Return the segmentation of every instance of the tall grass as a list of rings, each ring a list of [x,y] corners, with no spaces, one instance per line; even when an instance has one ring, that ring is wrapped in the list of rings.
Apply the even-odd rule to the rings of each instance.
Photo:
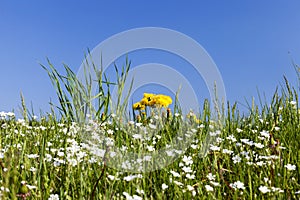
[[[209,118],[212,114],[208,100],[204,101],[202,110],[198,113],[189,113],[189,116],[184,116],[177,110],[167,116],[164,110],[152,110],[152,114],[126,122],[112,108],[110,88],[113,84],[119,87],[118,94],[122,93],[130,65],[128,60],[120,71],[116,66],[118,77],[116,83],[111,83],[100,68],[100,71],[92,62],[87,65],[84,81],[80,80],[70,68],[64,65],[66,75],[60,74],[48,59],[48,67],[44,66],[56,90],[60,105],[56,105],[61,117],[50,114],[37,119],[31,117],[25,118],[29,113],[24,105],[24,119],[16,119],[13,113],[0,112],[0,198],[5,199],[146,199],[299,199],[300,191],[300,131],[299,88],[292,87],[285,78],[285,84],[276,91],[270,104],[264,104],[261,108],[253,101],[249,108],[249,115],[245,116],[240,114],[237,104],[227,103],[226,114],[224,107],[222,110],[223,126],[219,126]],[[188,138],[189,131],[181,135],[176,134],[180,130],[195,131],[190,144],[183,155],[175,151],[169,153],[179,155],[165,166],[152,171],[143,172],[139,171],[140,162],[129,160],[121,163],[121,168],[113,167],[119,159],[115,153],[125,154],[129,152],[147,153],[154,155],[173,141],[180,141],[184,137]],[[208,154],[204,157],[199,155],[207,134],[215,138],[215,142],[208,146]],[[82,140],[83,128],[85,134],[93,136],[95,141],[100,141],[107,144],[97,143],[97,148],[92,148],[93,143]],[[125,112],[124,100],[128,102],[127,94],[116,101],[117,112]],[[168,160],[168,153],[160,157],[154,156],[144,163],[154,164],[156,159]],[[93,80],[98,84],[96,95],[92,85]],[[155,133],[146,138],[145,131]],[[95,80],[90,73],[97,73]],[[299,67],[295,66],[299,78]],[[82,125],[81,120],[87,122]],[[95,104],[91,100],[99,102]],[[187,129],[182,128],[189,125]]]
[[[122,113],[125,111],[128,100],[129,94],[123,95],[123,91],[127,76],[131,63],[126,59],[125,65],[121,67],[121,72],[115,64],[115,69],[117,78],[116,83],[110,82],[103,70],[103,66],[96,66],[89,53],[85,58],[83,68],[83,73],[79,78],[67,65],[63,65],[65,71],[65,75],[60,74],[48,59],[48,67],[42,64],[41,65],[47,72],[50,79],[55,89],[60,104],[55,106],[59,111],[62,117],[70,121],[76,121],[78,122],[85,121],[87,115],[91,115],[95,118],[100,120],[102,116],[106,116],[110,113],[115,112]],[[111,99],[111,86],[116,86],[118,92],[117,101]]]

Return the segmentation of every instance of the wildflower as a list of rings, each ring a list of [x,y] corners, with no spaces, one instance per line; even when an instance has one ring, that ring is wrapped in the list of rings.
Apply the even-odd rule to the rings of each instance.
[[[34,172],[36,172],[37,169],[33,167],[32,166],[29,170],[29,171]]]
[[[232,150],[224,149],[222,149],[222,153],[227,154],[232,154],[234,152]]]
[[[214,186],[220,186],[220,183],[212,181],[210,181],[210,184]]]
[[[279,131],[280,129],[281,128],[276,126],[274,127],[275,131]]]
[[[6,117],[6,113],[2,111],[0,113],[0,118],[3,119]]]
[[[254,143],[254,146],[261,149],[265,147],[264,146],[262,143]]]
[[[244,185],[245,184],[239,181],[237,181],[235,182],[230,184],[231,187],[235,189],[240,189],[244,190],[245,189]]]
[[[145,161],[151,161],[152,157],[152,156],[147,155],[142,159]]]
[[[164,190],[168,188],[168,184],[167,186],[164,182],[162,185],[162,190]]]
[[[113,130],[109,129],[108,131],[107,129],[107,133],[110,135],[113,135]]]
[[[210,150],[215,151],[219,151],[220,149],[220,147],[212,145],[210,145]]]
[[[139,189],[135,190],[137,191],[137,193],[141,194],[145,194],[144,190]]]
[[[221,132],[222,131],[218,130],[214,132],[210,132],[210,136],[216,136],[221,134]]]
[[[180,182],[176,181],[173,181],[176,185],[181,186],[185,185],[184,184]]]
[[[265,162],[261,161],[257,162],[256,163],[257,166],[261,166],[265,165]]]
[[[132,164],[127,160],[126,161],[122,163],[122,168],[125,169],[131,169],[132,168]]]
[[[249,139],[241,139],[241,142],[246,144],[250,146],[254,145],[254,142],[253,141],[249,141]]]
[[[142,197],[135,195],[132,196],[125,192],[123,192],[123,194],[126,198],[126,200],[142,200]]]
[[[26,186],[27,186],[29,190],[37,189],[37,186],[34,186],[26,184]]]
[[[151,146],[147,146],[148,151],[151,151],[149,152],[154,151],[155,151],[155,148],[154,147],[150,145]]]
[[[18,118],[17,123],[23,125],[24,127],[25,123],[25,120],[23,119],[19,119]]]
[[[140,122],[138,122],[134,124],[138,127],[140,127],[144,124]]]
[[[111,175],[108,175],[107,178],[111,180],[115,180],[116,179],[115,176]]]
[[[175,177],[180,177],[180,174],[176,172],[171,170],[170,173]]]
[[[197,128],[204,128],[206,126],[204,124],[200,124]]]
[[[273,192],[277,192],[282,193],[285,191],[280,188],[272,187],[271,186],[271,189]]]
[[[151,93],[144,93],[143,97],[147,99],[149,99],[150,102],[150,99],[155,95]]]
[[[14,116],[16,115],[12,112],[7,112],[6,115],[10,118],[16,117]]]
[[[41,126],[38,128],[42,131],[45,131],[46,129],[46,127],[42,126]]]
[[[257,133],[257,130],[251,130],[252,133]]]
[[[135,134],[131,136],[135,139],[142,139],[144,137],[140,134]]]
[[[270,138],[270,135],[268,131],[263,130],[263,131],[260,132],[261,136],[266,138]]]
[[[110,152],[109,153],[110,157],[112,158],[116,156],[117,154],[117,153],[112,151]],[[85,154],[85,152],[82,152],[82,154]]]
[[[192,167],[187,167],[185,166],[181,169],[186,173],[192,173],[194,171],[190,168]]]
[[[298,103],[295,101],[290,101],[290,104],[294,106]]]
[[[61,128],[65,126],[66,125],[62,123],[58,123],[57,126]]]
[[[243,130],[239,128],[236,129],[237,133],[241,133]]]
[[[114,140],[111,138],[105,138],[106,145],[109,146],[113,146],[114,144]]]
[[[275,159],[279,159],[279,156],[275,155],[271,155],[269,156],[259,156],[259,159],[264,159],[268,160]]]
[[[65,163],[65,161],[60,159],[54,158],[53,161],[54,159],[54,163],[53,163],[55,167],[61,166],[60,165]]]
[[[242,155],[248,160],[250,159],[249,154],[249,152],[243,151],[239,153]]]
[[[246,162],[247,165],[253,165],[253,162]]]
[[[236,144],[237,147],[242,146],[242,144],[238,142]]]
[[[210,181],[214,181],[215,179],[215,175],[212,175],[212,173],[210,173],[206,176]]]
[[[237,163],[241,162],[241,158],[237,155],[235,155],[232,159],[235,165],[235,163]]]
[[[171,97],[164,95],[160,95],[162,94],[154,96],[155,102],[157,104],[164,107],[168,107],[170,103],[171,105],[172,101]]]
[[[56,154],[60,157],[63,157],[64,156],[64,152],[59,152]]]
[[[265,177],[264,178],[264,182],[267,183],[269,182],[270,184],[270,182],[269,178]]]
[[[190,191],[193,191],[195,188],[193,186],[189,185],[187,185],[187,189]]]
[[[188,157],[184,155],[183,159],[182,159],[185,164],[187,165],[191,165],[193,162],[192,158],[193,157],[189,156]]]
[[[171,157],[172,156],[174,156],[174,151],[172,150],[166,150],[166,154]]]
[[[45,154],[45,158],[44,159],[49,162],[52,160],[52,156],[49,154]]]
[[[168,107],[172,102],[172,98],[166,95],[161,95],[163,94],[156,95],[149,93],[144,93],[144,95],[141,101],[136,103],[133,105],[133,109],[138,110],[144,110],[145,108],[145,106],[155,106]]]
[[[230,136],[226,137],[226,139],[231,140],[229,141],[236,142],[237,141],[235,137],[232,135],[228,135]]]
[[[124,180],[129,182],[130,181],[136,178],[142,178],[142,175],[140,174],[136,175],[130,175],[123,178]]]
[[[205,188],[207,192],[213,191],[213,187],[212,187],[209,185],[205,185]]]
[[[224,139],[219,137],[216,138],[216,143],[220,144],[221,143],[225,140]]]
[[[258,189],[264,194],[270,192],[270,188],[269,190],[267,186],[260,186]]]
[[[149,127],[152,129],[156,129],[156,126],[152,124],[149,124]]]
[[[6,187],[2,186],[0,188],[1,191],[9,192],[10,191],[9,188],[4,188]]]
[[[296,170],[296,166],[294,165],[288,164],[284,166],[288,169],[287,170],[291,171]]]
[[[178,154],[182,154],[184,152],[182,150],[178,150],[174,149],[173,151]]]
[[[145,110],[145,105],[144,105],[139,102],[138,102],[134,104],[133,105],[133,109],[136,110]]]
[[[186,174],[186,178],[189,179],[195,179],[195,175],[193,174],[188,174],[190,173]]]
[[[36,154],[28,154],[27,157],[30,158],[38,158],[40,156]]]

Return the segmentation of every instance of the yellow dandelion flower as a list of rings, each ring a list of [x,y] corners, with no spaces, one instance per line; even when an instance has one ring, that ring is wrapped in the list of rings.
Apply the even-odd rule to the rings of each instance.
[[[144,98],[149,98],[150,96],[150,98],[156,95],[152,94],[153,93],[144,93]]]
[[[147,106],[154,106],[156,104],[155,99],[155,95],[151,93],[144,93],[144,96],[142,100],[141,99],[141,103]]]
[[[154,98],[155,97],[147,97],[149,98],[144,98],[139,102],[142,104],[148,106],[153,106],[156,102]]]
[[[140,102],[140,104],[144,105],[148,105],[148,99],[147,98],[143,98]]]
[[[144,105],[139,102],[138,102],[134,104],[133,105],[133,109],[136,110],[145,110],[145,105]]]
[[[162,107],[168,107],[172,102],[172,100],[170,96],[160,94],[156,95],[151,93],[144,93],[144,95],[140,102],[138,102],[133,105],[133,109],[138,110],[144,110],[146,106],[150,106],[151,107],[155,106]]]
[[[153,107],[151,106],[155,106],[157,104],[157,100],[154,98],[152,98],[148,103],[147,105]]]
[[[172,102],[172,101],[171,97],[170,97],[166,95],[158,94],[160,95],[156,95],[155,98],[157,102],[156,103],[161,106],[166,107],[168,107]]]

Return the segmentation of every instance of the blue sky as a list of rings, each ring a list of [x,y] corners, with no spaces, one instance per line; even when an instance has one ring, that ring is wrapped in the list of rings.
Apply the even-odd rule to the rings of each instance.
[[[21,103],[20,98],[20,92],[22,92],[28,105],[33,104],[36,112],[40,110],[49,111],[49,102],[50,98],[55,101],[55,92],[45,71],[40,67],[39,63],[46,64],[47,56],[59,71],[63,72],[62,63],[67,64],[76,72],[79,68],[87,48],[92,49],[104,40],[113,35],[133,28],[148,27],[162,27],[172,29],[183,33],[194,39],[205,48],[216,64],[222,76],[226,89],[227,99],[231,102],[237,101],[245,103],[244,97],[249,100],[254,96],[258,104],[257,93],[257,87],[269,100],[277,87],[283,80],[284,75],[295,85],[297,81],[292,64],[292,58],[296,63],[300,63],[300,1],[294,1],[186,1],[92,1],[54,1],[0,1],[0,86],[0,111],[17,111]],[[132,60],[133,65],[151,61],[151,57],[142,57]],[[208,98],[207,94],[203,91],[203,97]]]

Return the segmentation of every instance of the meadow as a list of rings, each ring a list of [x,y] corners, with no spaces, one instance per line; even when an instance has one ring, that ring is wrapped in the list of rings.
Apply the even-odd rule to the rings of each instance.
[[[218,110],[217,117],[213,118],[212,104],[206,99],[202,104],[202,109],[198,112],[191,112],[186,115],[182,114],[177,101],[173,98],[174,109],[170,110],[161,106],[147,106],[143,108],[136,106],[129,118],[124,115],[126,108],[121,100],[129,101],[126,95],[116,101],[116,109],[112,109],[109,86],[113,84],[117,87],[120,95],[131,63],[127,61],[121,69],[116,67],[117,81],[113,83],[101,72],[97,72],[97,95],[93,94],[92,84],[93,78],[87,74],[84,83],[79,80],[69,67],[65,66],[65,74],[61,75],[49,62],[47,67],[43,66],[49,76],[58,95],[59,105],[51,104],[52,112],[35,116],[35,112],[25,107],[25,99],[21,97],[23,118],[17,118],[14,112],[0,112],[0,199],[46,199],[50,200],[63,199],[126,199],[130,200],[149,199],[300,199],[300,131],[299,86],[291,86],[286,79],[274,94],[271,102],[266,103],[262,100],[258,105],[255,101],[248,103],[249,114],[240,114],[237,103],[223,102],[223,107]],[[181,149],[174,149],[170,143],[179,144],[183,140],[188,142],[188,146],[180,145]],[[138,155],[148,155],[138,159],[128,156],[128,152],[134,152]],[[202,147],[207,144],[207,138],[211,138],[206,150]],[[299,67],[295,66],[297,78],[299,78]],[[97,69],[90,62],[91,69]],[[163,147],[167,150],[161,156]],[[91,99],[98,102],[93,105]]]

